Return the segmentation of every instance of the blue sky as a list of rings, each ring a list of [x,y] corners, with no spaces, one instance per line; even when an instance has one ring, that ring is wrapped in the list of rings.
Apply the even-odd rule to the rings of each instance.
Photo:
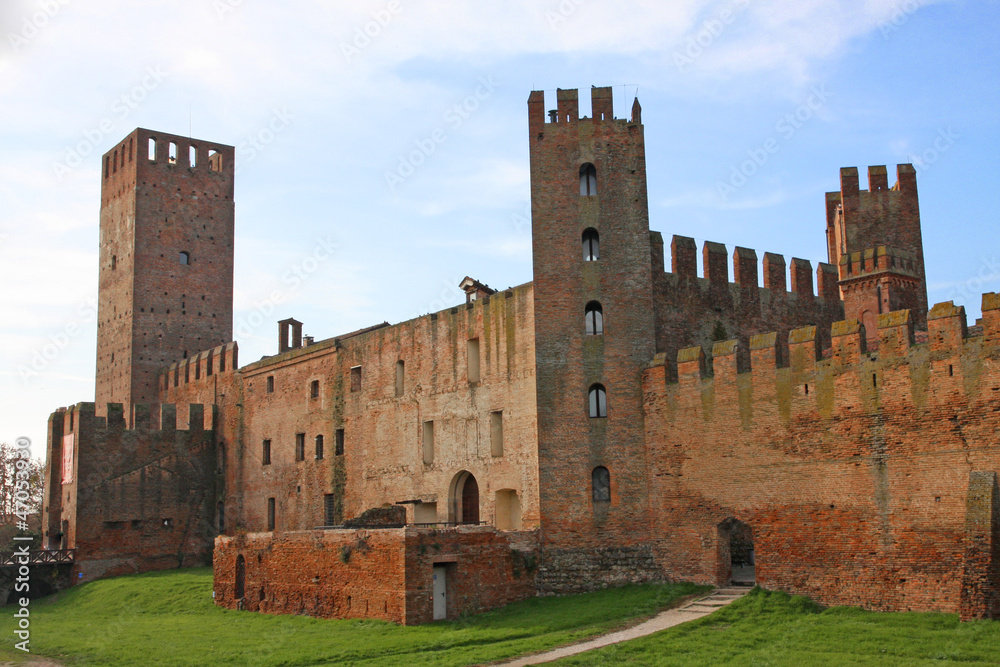
[[[48,412],[94,397],[100,155],[138,126],[237,146],[235,324],[243,364],[276,352],[276,320],[291,316],[305,322],[305,333],[324,338],[382,321],[396,322],[461,302],[458,282],[468,274],[499,289],[531,280],[526,102],[530,90],[543,89],[552,107],[556,88],[580,88],[585,114],[591,85],[614,85],[616,116],[625,118],[637,92],[645,123],[651,227],[669,237],[674,233],[781,254],[825,262],[824,192],[839,189],[839,167],[916,163],[931,304],[949,299],[965,306],[974,324],[983,291],[1000,291],[1000,122],[1000,3],[855,0],[603,2],[597,0],[485,3],[452,0],[264,3],[259,0],[178,0],[136,3],[117,0],[6,0],[0,8],[0,270],[5,289],[0,294],[0,442],[28,435],[41,456]],[[720,188],[754,154],[761,163],[740,187]],[[312,269],[297,286],[287,277],[295,268]],[[337,247],[326,261],[310,260],[330,243]]]

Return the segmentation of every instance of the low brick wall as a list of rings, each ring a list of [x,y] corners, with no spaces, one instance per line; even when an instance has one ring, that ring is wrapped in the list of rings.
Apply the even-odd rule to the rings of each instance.
[[[433,571],[436,564],[446,567],[448,584],[447,618],[488,610],[535,595],[537,539],[534,533],[503,533],[488,527],[461,527],[442,530],[420,529],[413,527],[389,529],[344,529],[246,534],[232,537],[220,535],[215,546],[214,585],[215,603],[221,606],[275,614],[300,614],[328,618],[375,618],[408,625],[430,622],[433,617]],[[243,568],[243,597],[237,598],[237,572]]]

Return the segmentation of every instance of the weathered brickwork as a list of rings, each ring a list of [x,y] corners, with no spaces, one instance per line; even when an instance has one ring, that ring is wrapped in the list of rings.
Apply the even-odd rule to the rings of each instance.
[[[444,617],[449,619],[498,607],[536,595],[534,576],[536,557],[536,536],[532,533],[500,533],[484,527],[467,526],[444,530],[400,528],[253,533],[232,537],[221,536],[216,540],[214,588],[216,605],[275,614],[304,614],[327,618],[376,618],[407,625],[425,623],[434,619],[433,604],[435,565],[444,568],[446,601]]]
[[[201,404],[186,406],[188,429],[177,429],[175,405],[161,405],[155,418],[146,406],[135,405],[132,416],[133,428],[127,428],[121,404],[111,404],[106,407],[107,417],[96,417],[94,403],[81,403],[52,415],[45,473],[47,493],[42,513],[48,548],[75,548],[74,580],[86,580],[113,575],[210,563],[216,527],[210,521],[215,498],[216,457],[210,416]]]
[[[815,327],[792,332],[788,351],[779,354],[776,335],[754,337],[748,371],[738,373],[735,341],[715,345],[714,375],[708,376],[700,348],[682,351],[678,358],[678,382],[668,382],[663,359],[657,359],[644,375],[655,552],[668,577],[723,584],[730,575],[729,562],[722,558],[725,521],[736,518],[752,527],[758,583],[766,587],[806,594],[826,604],[852,604],[874,609],[962,610],[966,616],[995,614],[997,583],[993,546],[997,528],[991,476],[1000,464],[1000,352],[994,315],[984,318],[984,336],[965,338],[964,310],[941,303],[930,312],[928,344],[915,345],[909,312],[896,312],[879,317],[880,353],[866,353],[862,327],[841,322],[833,328],[831,359],[818,359]],[[981,488],[974,494],[969,476]],[[787,367],[775,360],[790,357]],[[962,583],[971,576],[976,587]]]
[[[826,193],[828,264],[706,241],[700,252],[692,238],[673,234],[669,250],[649,224],[642,111],[636,99],[628,120],[614,118],[611,88],[591,89],[591,117],[581,117],[577,90],[559,90],[547,119],[544,93],[535,90],[528,99],[534,281],[499,293],[469,276],[460,283],[468,302],[395,325],[384,323],[324,340],[303,337],[300,321],[280,321],[276,354],[240,367],[232,330],[233,149],[138,129],[104,157],[97,404],[80,404],[50,417],[44,527],[49,547],[76,548],[78,571],[90,577],[205,562],[214,541],[216,603],[269,613],[303,613],[334,618],[371,617],[409,624],[487,609],[535,594],[556,594],[663,578],[722,584],[737,576],[832,604],[957,612],[965,619],[1000,616],[1000,447],[1000,294],[983,295],[983,321],[969,327],[962,307],[947,302],[928,310],[915,170],[900,164],[892,188],[885,167],[868,168],[869,190],[860,190],[857,168],[841,169],[839,192]],[[145,155],[152,136],[157,159]]]

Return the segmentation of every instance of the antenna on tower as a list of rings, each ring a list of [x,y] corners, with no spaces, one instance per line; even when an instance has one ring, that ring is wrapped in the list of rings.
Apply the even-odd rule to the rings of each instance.
[[[189,139],[193,138],[193,113],[192,108],[193,104],[189,103]]]

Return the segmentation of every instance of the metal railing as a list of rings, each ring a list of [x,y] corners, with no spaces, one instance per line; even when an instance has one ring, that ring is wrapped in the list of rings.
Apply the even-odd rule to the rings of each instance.
[[[7,552],[0,554],[0,567],[9,566],[45,564],[55,564],[74,563],[74,549],[62,549],[60,550],[33,550],[28,552],[28,563],[24,563],[20,560],[23,554],[19,554],[14,552]]]

